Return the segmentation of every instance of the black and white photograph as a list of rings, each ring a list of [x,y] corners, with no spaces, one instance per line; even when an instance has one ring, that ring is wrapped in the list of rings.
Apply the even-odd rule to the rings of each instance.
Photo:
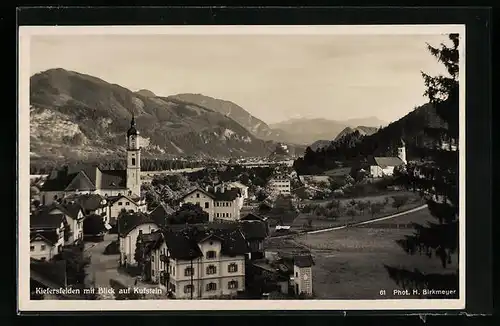
[[[23,310],[172,310],[359,309],[361,304],[369,309],[459,309],[465,307],[465,212],[464,107],[465,27],[461,25],[342,25],[336,26],[32,26],[19,28],[19,303]]]

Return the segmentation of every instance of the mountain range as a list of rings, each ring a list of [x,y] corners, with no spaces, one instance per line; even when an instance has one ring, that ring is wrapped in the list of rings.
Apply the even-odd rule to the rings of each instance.
[[[282,122],[270,125],[271,128],[277,130],[282,130],[285,134],[289,135],[288,141],[295,143],[309,145],[319,140],[332,140],[347,128],[357,128],[378,127],[388,124],[374,117],[367,117],[369,118],[355,119],[344,121],[340,121],[317,118],[308,119],[304,118],[286,120]]]
[[[359,126],[352,128],[351,127],[347,127],[340,132],[333,140],[318,140],[313,143],[310,145],[311,149],[315,151],[321,148],[322,148],[329,146],[332,142],[333,141],[334,142],[338,140],[346,135],[351,134],[357,131],[361,136],[371,135],[377,132],[379,129],[375,127]]]
[[[96,77],[60,68],[55,68],[35,74],[30,78],[30,150],[32,158],[71,159],[84,159],[125,154],[125,133],[128,128],[132,114],[136,117],[137,125],[139,129],[145,157],[194,156],[232,157],[245,156],[268,156],[282,143],[287,145],[291,155],[302,154],[306,146],[319,139],[332,139],[352,123],[362,122],[380,123],[371,118],[347,122],[339,122],[322,119],[301,119],[273,125],[269,125],[249,113],[241,107],[232,102],[199,94],[179,94],[165,97],[144,89],[135,92],[116,84],[110,83]]]

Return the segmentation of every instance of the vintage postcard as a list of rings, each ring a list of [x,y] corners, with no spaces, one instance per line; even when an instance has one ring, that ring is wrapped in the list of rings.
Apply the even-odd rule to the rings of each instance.
[[[49,26],[19,27],[19,238],[19,311],[250,310],[344,310],[461,309],[465,307],[465,161],[465,88],[465,27],[461,25],[336,26]]]

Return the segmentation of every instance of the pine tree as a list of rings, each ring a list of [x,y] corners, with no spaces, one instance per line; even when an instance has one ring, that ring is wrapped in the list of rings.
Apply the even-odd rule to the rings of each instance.
[[[437,221],[426,225],[415,224],[415,233],[396,242],[409,254],[424,254],[431,258],[439,259],[444,270],[439,273],[425,273],[416,269],[412,271],[395,267],[385,266],[390,276],[400,286],[411,291],[415,289],[456,290],[453,294],[438,294],[427,296],[427,298],[458,298],[458,262],[452,259],[458,260],[459,229],[458,224],[459,203],[458,178],[458,150],[454,151],[438,148],[426,148],[423,163],[419,163],[416,168],[409,169],[410,173],[405,180],[411,188],[416,187],[426,197],[429,211]],[[446,67],[449,76],[431,76],[422,72],[425,85],[427,89],[425,94],[434,107],[439,118],[446,122],[447,128],[430,128],[424,132],[429,136],[458,140],[459,126],[459,84],[458,80],[459,68],[459,34],[450,34],[451,46],[441,44],[439,48],[428,45],[429,52],[441,63]]]

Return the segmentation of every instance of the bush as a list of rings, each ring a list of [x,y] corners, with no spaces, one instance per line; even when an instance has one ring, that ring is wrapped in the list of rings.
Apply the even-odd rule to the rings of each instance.
[[[119,243],[117,240],[113,241],[105,247],[104,254],[107,255],[115,255],[120,253],[119,248]]]
[[[392,206],[398,210],[398,212],[400,208],[408,202],[409,198],[409,196],[405,195],[397,195],[399,196],[394,196],[392,197],[393,201]]]
[[[352,208],[347,210],[347,215],[351,217],[353,217],[357,215],[357,211],[354,209]]]

